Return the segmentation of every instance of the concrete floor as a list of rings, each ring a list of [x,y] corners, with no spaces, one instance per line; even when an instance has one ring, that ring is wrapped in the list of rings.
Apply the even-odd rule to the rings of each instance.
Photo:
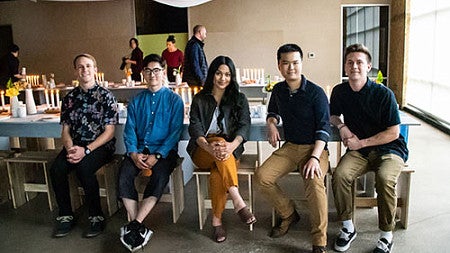
[[[256,215],[258,220],[252,233],[229,209],[224,212],[224,222],[229,236],[224,243],[218,244],[211,240],[210,217],[204,230],[199,230],[198,223],[195,181],[191,180],[186,186],[186,207],[177,224],[172,223],[170,203],[160,203],[149,216],[145,222],[155,233],[143,252],[256,252],[260,253],[267,252],[310,252],[311,248],[307,212],[304,208],[299,209],[302,219],[283,238],[272,239],[267,236],[271,223],[271,210],[267,203],[256,194]],[[409,166],[417,171],[412,176],[412,184],[409,226],[407,230],[397,229],[394,233],[394,252],[450,252],[450,154],[450,137],[421,122],[421,126],[411,127],[409,141],[410,155]],[[56,210],[52,213],[48,209],[45,195],[40,195],[15,211],[10,201],[0,205],[0,252],[128,252],[119,242],[119,228],[127,221],[124,208],[107,220],[106,232],[94,239],[82,239],[83,230],[87,227],[87,214],[84,208],[78,212],[78,224],[66,238],[56,239],[51,238]],[[377,209],[358,209],[356,215],[358,235],[349,252],[371,252],[378,238],[377,219]],[[329,246],[331,246],[340,225],[336,220],[336,214],[330,211],[329,224]]]

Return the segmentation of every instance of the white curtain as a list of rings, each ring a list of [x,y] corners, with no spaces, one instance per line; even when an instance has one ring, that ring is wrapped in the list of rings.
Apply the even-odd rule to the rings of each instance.
[[[155,1],[164,4],[172,6],[181,8],[190,7],[198,5],[211,1],[212,0],[153,0]]]

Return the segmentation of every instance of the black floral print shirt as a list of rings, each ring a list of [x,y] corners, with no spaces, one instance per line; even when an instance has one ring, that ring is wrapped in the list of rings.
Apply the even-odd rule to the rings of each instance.
[[[118,124],[118,112],[116,99],[110,91],[95,84],[94,87],[85,92],[79,87],[77,87],[65,96],[62,103],[60,124],[65,124],[70,126],[70,134],[75,145],[84,146],[92,142],[105,131],[105,125],[111,125]],[[108,144],[114,148],[115,141],[114,137]]]

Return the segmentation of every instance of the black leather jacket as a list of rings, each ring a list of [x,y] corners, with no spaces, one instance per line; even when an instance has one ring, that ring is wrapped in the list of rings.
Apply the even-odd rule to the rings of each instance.
[[[198,146],[196,140],[201,136],[205,136],[209,128],[217,104],[212,94],[201,92],[194,96],[190,110],[190,120],[189,129],[190,139],[186,150],[191,157],[192,157],[195,151]],[[226,124],[226,128],[228,132],[227,141],[233,141],[235,137],[239,135],[243,138],[243,142],[234,150],[233,154],[237,160],[239,159],[244,150],[243,144],[248,140],[251,121],[250,117],[249,106],[247,99],[243,93],[239,93],[237,103],[241,105],[241,109],[238,113],[238,120],[230,116],[232,105],[223,105],[224,116]]]

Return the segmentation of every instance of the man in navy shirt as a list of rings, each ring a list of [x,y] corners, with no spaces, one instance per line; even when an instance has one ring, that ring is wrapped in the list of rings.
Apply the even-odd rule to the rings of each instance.
[[[282,191],[277,182],[281,178],[292,171],[300,170],[303,177],[310,215],[313,252],[326,252],[327,236],[326,236],[328,221],[327,197],[324,182],[324,177],[328,170],[328,153],[326,146],[330,131],[328,100],[322,88],[309,81],[302,74],[302,62],[303,54],[301,48],[294,44],[287,44],[280,47],[277,52],[278,68],[285,80],[275,85],[270,99],[267,118],[268,140],[273,147],[281,140],[277,125],[282,120],[286,143],[271,155],[256,172],[255,179],[260,190],[268,198],[282,220],[271,231],[270,236],[274,238],[283,236],[287,233],[290,225],[299,221],[300,217],[295,208],[294,202]]]
[[[367,75],[371,68],[371,56],[367,48],[360,44],[355,44],[346,48],[345,55],[345,71],[349,81],[338,85],[333,89],[330,102],[331,123],[339,129],[340,135],[347,151],[340,161],[332,178],[333,189],[337,211],[343,225],[334,246],[336,251],[346,251],[357,234],[352,221],[352,184],[355,179],[370,170],[375,172],[379,221],[380,237],[373,253],[385,253],[390,252],[393,244],[392,237],[392,231],[395,226],[395,213],[397,204],[396,187],[397,181],[408,155],[408,151],[403,137],[399,133],[400,118],[395,97],[392,91],[383,85],[377,84],[368,79]],[[343,115],[343,121],[339,118]]]
[[[185,52],[183,70],[183,82],[187,82],[189,86],[194,87],[201,87],[205,84],[208,69],[208,65],[203,47],[204,47],[204,40],[206,39],[207,33],[205,26],[201,25],[196,25],[193,29],[193,35],[186,45]]]

